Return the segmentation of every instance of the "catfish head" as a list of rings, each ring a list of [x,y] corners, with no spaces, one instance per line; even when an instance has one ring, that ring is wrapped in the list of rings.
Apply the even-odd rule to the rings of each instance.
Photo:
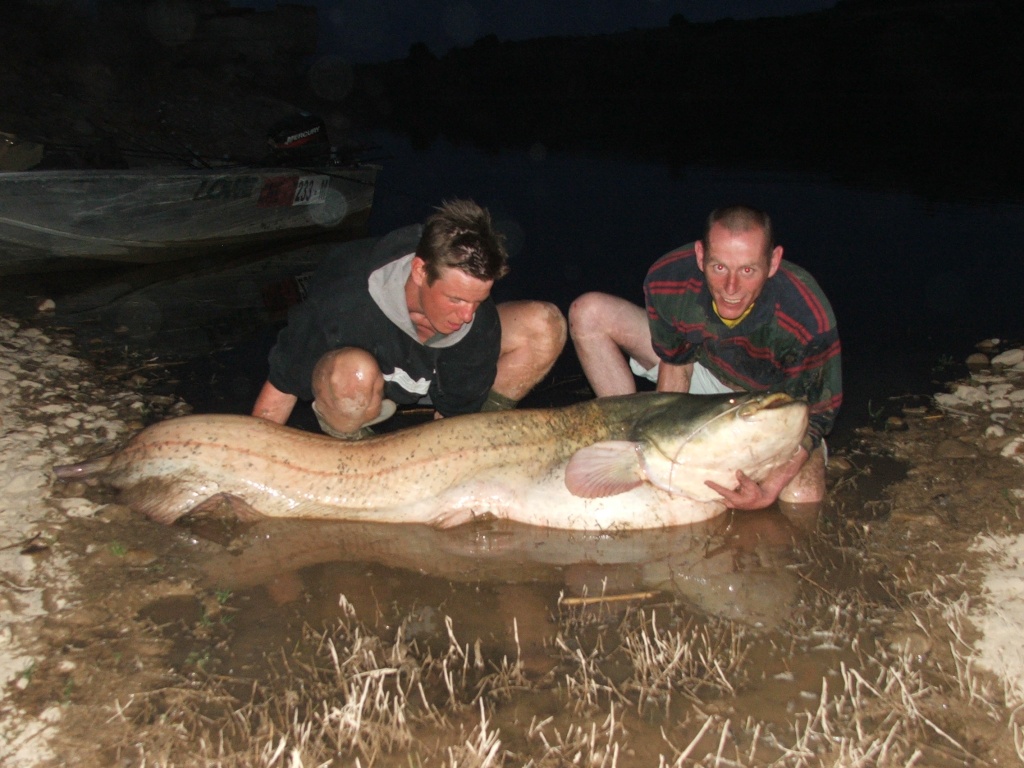
[[[612,398],[624,409],[635,403],[635,413],[619,412],[627,439],[604,441],[576,451],[565,468],[565,485],[575,495],[588,498],[611,496],[628,491],[646,482],[674,496],[685,496],[698,501],[721,501],[720,495],[704,484],[709,479],[729,488],[735,485],[737,469],[759,482],[773,469],[793,457],[805,433],[808,421],[808,405],[783,393],[757,394],[694,395],[678,393],[653,393],[646,397]]]

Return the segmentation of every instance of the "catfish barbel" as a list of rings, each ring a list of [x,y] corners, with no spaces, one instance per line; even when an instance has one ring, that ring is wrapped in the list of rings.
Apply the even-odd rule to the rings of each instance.
[[[552,528],[589,530],[658,528],[701,522],[725,511],[725,501],[704,483],[707,479],[734,488],[738,469],[757,481],[794,455],[807,427],[808,405],[783,394],[694,395],[673,393],[645,393],[594,399],[559,408],[522,409],[457,416],[351,443],[241,415],[195,415],[160,421],[137,434],[120,450],[101,459],[54,468],[59,479],[93,478],[120,490],[120,501],[159,522],[169,524],[188,513],[225,500],[240,517],[262,516],[424,524],[447,528],[486,516]]]

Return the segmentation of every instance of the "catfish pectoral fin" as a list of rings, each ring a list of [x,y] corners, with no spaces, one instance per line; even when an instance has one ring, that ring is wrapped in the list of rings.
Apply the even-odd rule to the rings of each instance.
[[[254,522],[265,518],[265,516],[241,498],[229,493],[217,493],[193,507],[187,514],[191,516],[208,516],[215,519],[225,518],[238,520],[242,522]]]
[[[126,488],[121,489],[119,501],[159,523],[169,525],[205,502],[218,493],[218,489],[207,484],[203,486],[187,480],[173,477],[148,477]]]
[[[565,470],[565,485],[573,495],[584,498],[596,498],[612,496],[627,492],[641,485],[643,481],[636,443],[627,441],[604,441],[579,450],[570,459]]]

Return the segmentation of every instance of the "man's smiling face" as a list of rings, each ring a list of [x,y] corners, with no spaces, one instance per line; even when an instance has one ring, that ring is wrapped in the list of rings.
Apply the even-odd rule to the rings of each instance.
[[[765,250],[765,234],[762,229],[754,228],[740,232],[731,231],[718,222],[708,231],[708,248],[700,240],[696,244],[697,263],[704,275],[720,316],[726,320],[738,320],[753,304],[761,293],[767,280],[778,270],[782,257],[782,246],[777,246],[768,254]]]

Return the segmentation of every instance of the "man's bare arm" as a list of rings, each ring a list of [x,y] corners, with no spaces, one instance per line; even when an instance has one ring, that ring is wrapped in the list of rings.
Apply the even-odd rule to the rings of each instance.
[[[252,411],[252,415],[281,425],[286,423],[297,401],[297,397],[280,391],[267,380],[257,398]]]

